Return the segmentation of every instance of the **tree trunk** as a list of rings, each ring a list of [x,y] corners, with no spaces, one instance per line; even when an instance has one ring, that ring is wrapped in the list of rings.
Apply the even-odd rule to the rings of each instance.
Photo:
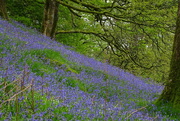
[[[174,38],[173,51],[171,61],[170,72],[169,76],[169,80],[166,84],[164,89],[160,97],[157,102],[158,104],[162,104],[167,103],[172,105],[174,107],[172,108],[180,109],[180,0],[179,0],[178,4],[178,8],[176,24],[176,29]]]
[[[6,8],[5,0],[0,0],[0,16],[2,16],[2,18],[6,19],[4,20],[9,20]]]
[[[55,38],[55,30],[57,25],[58,19],[58,8],[59,4],[55,1],[57,0],[46,0],[44,11],[44,16],[42,26],[42,32],[43,34],[52,38]]]

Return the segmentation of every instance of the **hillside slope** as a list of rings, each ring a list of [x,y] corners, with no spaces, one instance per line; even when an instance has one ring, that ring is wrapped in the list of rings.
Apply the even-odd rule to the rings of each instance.
[[[116,67],[94,60],[96,59],[89,58],[76,52],[72,51],[70,47],[61,44],[44,36],[35,30],[33,30],[13,21],[10,23],[1,19],[0,20],[0,92],[0,105],[2,110],[0,110],[0,120],[57,120],[88,120],[92,121],[110,120],[131,120],[129,121],[138,120],[173,120],[158,112],[152,112],[147,109],[155,99],[157,99],[163,88],[163,86],[157,84],[137,77]]]

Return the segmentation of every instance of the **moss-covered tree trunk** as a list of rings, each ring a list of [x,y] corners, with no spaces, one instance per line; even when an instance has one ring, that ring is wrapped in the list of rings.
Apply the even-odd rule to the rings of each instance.
[[[173,108],[175,108],[180,109],[180,0],[179,0],[178,4],[178,8],[176,24],[176,29],[175,34],[173,47],[173,51],[171,61],[170,71],[169,78],[169,82],[168,80],[163,91],[160,97],[157,102],[158,104],[162,104],[167,103],[172,104]]]
[[[43,34],[52,38],[56,37],[55,36],[55,30],[57,25],[58,17],[58,8],[59,4],[55,1],[57,0],[46,0],[44,11],[44,16],[42,26],[42,32]]]
[[[1,15],[4,19],[9,20],[6,8],[5,0],[0,0],[0,17]]]

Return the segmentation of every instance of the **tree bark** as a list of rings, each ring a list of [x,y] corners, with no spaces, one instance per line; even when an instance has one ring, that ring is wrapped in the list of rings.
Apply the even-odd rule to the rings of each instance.
[[[5,0],[0,0],[0,16],[2,16],[5,20],[9,20],[6,8],[6,5]]]
[[[170,68],[169,81],[168,80],[163,91],[160,97],[157,102],[157,104],[168,104],[172,105],[173,108],[180,109],[180,0],[178,2],[178,8],[176,24],[176,29],[174,39],[173,50],[172,55]]]
[[[44,11],[44,16],[42,26],[42,33],[47,36],[53,38],[55,38],[55,30],[57,25],[58,19],[58,8],[59,4],[55,1],[57,0],[46,0]]]

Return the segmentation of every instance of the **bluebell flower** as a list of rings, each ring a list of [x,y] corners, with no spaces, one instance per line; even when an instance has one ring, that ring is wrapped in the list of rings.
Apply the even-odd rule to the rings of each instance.
[[[46,120],[53,120],[54,116],[53,112],[54,108],[67,107],[68,111],[61,114],[71,114],[74,116],[72,120],[79,120],[78,117],[82,117],[85,121],[87,117],[90,120],[102,119],[117,120],[124,120],[130,112],[128,111],[133,111],[140,107],[137,104],[140,98],[147,103],[150,103],[158,97],[154,95],[160,94],[164,87],[156,83],[147,83],[148,81],[136,76],[116,67],[112,66],[107,63],[102,63],[92,58],[87,57],[69,49],[70,47],[64,45],[52,40],[48,37],[41,34],[36,30],[32,30],[14,21],[10,23],[1,19],[0,20],[0,41],[1,39],[0,44],[8,44],[12,46],[11,48],[4,47],[2,52],[0,54],[7,55],[1,57],[0,60],[2,63],[0,66],[0,75],[3,79],[6,77],[8,81],[12,81],[17,78],[18,75],[22,74],[23,69],[26,68],[26,71],[30,73],[24,80],[25,87],[30,83],[32,79],[35,79],[34,86],[35,91],[40,92],[45,95],[46,92],[49,99],[54,99],[51,104],[46,113],[45,111],[41,112],[38,106],[45,105],[42,101],[38,100],[35,101],[36,105],[34,110],[38,113],[33,114],[30,120]],[[33,62],[37,62],[41,61],[42,63],[49,64],[49,61],[45,62],[39,59],[39,55],[28,55],[24,58],[24,62],[20,64],[17,60],[21,59],[24,51],[42,50],[45,49],[49,49],[57,51],[65,58],[69,61],[73,62],[75,66],[82,67],[79,73],[67,72],[63,68],[55,67],[56,72],[49,74],[44,74],[43,77],[39,76],[32,72],[28,66],[32,66],[30,63],[27,67],[26,60],[31,57]],[[140,111],[131,116],[128,120],[151,120],[155,117],[151,117],[149,113]],[[82,91],[80,87],[72,87],[65,85],[68,78],[71,78],[82,82],[87,90],[86,92]],[[167,117],[160,115],[160,112],[157,112],[158,118],[157,120],[163,120],[168,119]],[[68,120],[65,115],[57,118],[63,120]],[[26,113],[21,116],[26,117],[28,112],[26,109],[21,109]],[[12,115],[8,114],[8,118],[11,119]],[[87,69],[83,69],[83,66],[89,67]],[[89,69],[91,69],[95,71],[90,73]],[[49,115],[45,115],[49,111]],[[20,44],[15,43],[18,41]],[[105,73],[109,75],[107,77]],[[19,99],[23,101],[23,98]],[[24,105],[28,105],[26,102]],[[66,68],[65,64],[64,68]]]

